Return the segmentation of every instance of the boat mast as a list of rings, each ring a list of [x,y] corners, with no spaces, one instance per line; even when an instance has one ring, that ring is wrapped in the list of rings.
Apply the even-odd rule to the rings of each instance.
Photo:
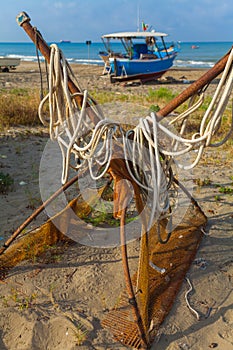
[[[140,29],[140,9],[139,2],[138,0],[137,7],[137,30],[139,33]]]

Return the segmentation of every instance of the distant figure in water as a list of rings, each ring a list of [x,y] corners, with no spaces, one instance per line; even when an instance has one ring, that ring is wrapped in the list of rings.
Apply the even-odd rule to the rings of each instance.
[[[198,49],[200,47],[196,45],[192,45],[191,48],[194,49]]]

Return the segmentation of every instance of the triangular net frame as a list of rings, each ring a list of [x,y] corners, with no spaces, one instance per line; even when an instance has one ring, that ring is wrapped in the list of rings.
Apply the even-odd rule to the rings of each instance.
[[[174,157],[183,155],[191,150],[198,150],[198,155],[190,167],[196,165],[205,147],[211,145],[212,136],[219,130],[222,114],[230,95],[232,88],[232,52],[223,60],[225,69],[211,107],[204,117],[197,135],[190,140],[184,137],[184,132],[188,115],[198,106],[202,96],[194,106],[192,101],[188,111],[171,122],[181,121],[181,131],[179,137],[158,121],[166,114],[163,109],[157,117],[154,113],[140,121],[139,125],[130,133],[125,134],[120,124],[104,119],[94,100],[74,82],[66,68],[67,64],[60,50],[54,45],[50,50],[40,35],[36,43],[52,67],[51,72],[50,78],[55,74],[61,78],[62,92],[58,88],[59,84],[50,87],[49,93],[51,113],[55,112],[55,119],[50,116],[50,131],[51,137],[59,142],[63,156],[63,166],[62,183],[67,182],[70,154],[74,153],[75,157],[80,160],[79,165],[86,162],[91,172],[92,166],[92,159],[107,152],[108,157],[101,158],[99,162],[104,169],[101,175],[108,171],[114,180],[114,216],[121,219],[121,244],[126,290],[122,294],[120,303],[102,322],[103,326],[111,330],[116,339],[127,346],[138,348],[148,348],[163,320],[169,311],[187,271],[194,257],[201,239],[206,221],[206,217],[198,205],[186,190],[182,188],[190,199],[190,204],[183,219],[172,231],[167,233],[168,222],[172,212],[169,197],[169,188],[173,185],[182,187],[178,180],[173,178],[172,166]],[[138,212],[142,217],[142,231],[140,241],[140,247],[138,271],[131,277],[128,264],[127,245],[125,237],[125,216],[130,194],[127,185],[120,186],[121,179],[129,180],[133,187]],[[146,159],[146,170],[151,165],[151,173],[138,171],[143,168],[144,163],[138,164],[128,157],[132,139],[136,140],[139,154],[141,145],[151,151]],[[21,13],[20,24],[34,41],[36,29],[31,27],[29,18]],[[172,149],[166,150],[158,141],[159,131],[172,138]],[[85,114],[95,127],[88,130],[89,122],[84,123],[86,130],[85,134],[86,140],[79,132],[79,125]],[[152,192],[152,204],[146,208],[145,196]],[[93,141],[103,141],[102,153]],[[157,261],[164,267],[164,273],[158,273]],[[116,130],[120,133],[124,143],[119,145]],[[64,118],[64,100],[69,111]],[[120,151],[120,157],[112,157],[113,153]],[[51,51],[55,59],[51,60]],[[66,139],[62,138],[65,131]],[[195,92],[201,93],[201,88]]]

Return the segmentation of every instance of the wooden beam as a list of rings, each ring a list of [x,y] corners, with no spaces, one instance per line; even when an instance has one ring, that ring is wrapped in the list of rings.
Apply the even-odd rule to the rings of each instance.
[[[230,54],[231,50],[233,47],[232,45],[232,48],[210,69],[202,76],[188,87],[176,97],[171,101],[157,113],[158,119],[161,120],[183,103],[194,94],[201,90],[202,88],[208,84],[220,74],[222,73],[225,67]]]

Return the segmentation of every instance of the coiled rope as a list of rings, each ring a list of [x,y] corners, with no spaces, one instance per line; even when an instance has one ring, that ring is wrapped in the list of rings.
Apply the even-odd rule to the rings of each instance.
[[[49,73],[49,92],[41,102],[39,109],[39,117],[44,125],[49,125],[51,139],[58,142],[61,149],[63,161],[63,168],[61,180],[63,184],[67,181],[69,169],[71,165],[71,155],[74,155],[76,162],[74,168],[78,169],[84,165],[88,165],[91,177],[95,180],[99,179],[107,172],[113,153],[113,142],[120,139],[116,136],[116,132],[120,133],[126,166],[131,177],[140,187],[144,191],[151,194],[152,203],[149,228],[153,220],[157,219],[169,209],[169,203],[168,188],[172,181],[170,169],[174,163],[180,168],[189,169],[197,165],[201,158],[205,147],[222,145],[230,136],[233,129],[233,124],[231,120],[231,126],[229,131],[222,141],[215,144],[211,143],[213,137],[220,128],[223,113],[227,105],[233,86],[233,49],[231,52],[224,71],[211,102],[201,121],[199,130],[190,139],[183,136],[186,130],[187,118],[204,102],[204,92],[201,92],[197,102],[192,98],[188,110],[173,119],[166,125],[157,121],[156,115],[152,113],[145,118],[141,118],[137,126],[132,130],[124,132],[119,122],[113,121],[104,117],[101,108],[95,103],[86,90],[84,92],[80,86],[80,94],[83,98],[81,109],[77,104],[67,85],[68,75],[74,75],[61,50],[53,44],[51,50]],[[195,160],[190,164],[183,164],[178,158],[192,150],[197,152]],[[99,118],[99,122],[95,125],[88,116],[88,109],[93,109]],[[43,108],[47,100],[49,104],[49,120],[43,114]],[[170,130],[170,126],[179,123],[181,124],[179,133]],[[164,147],[163,143],[164,139],[168,140]],[[95,168],[99,169],[94,173]],[[172,147],[167,147],[168,143]]]

